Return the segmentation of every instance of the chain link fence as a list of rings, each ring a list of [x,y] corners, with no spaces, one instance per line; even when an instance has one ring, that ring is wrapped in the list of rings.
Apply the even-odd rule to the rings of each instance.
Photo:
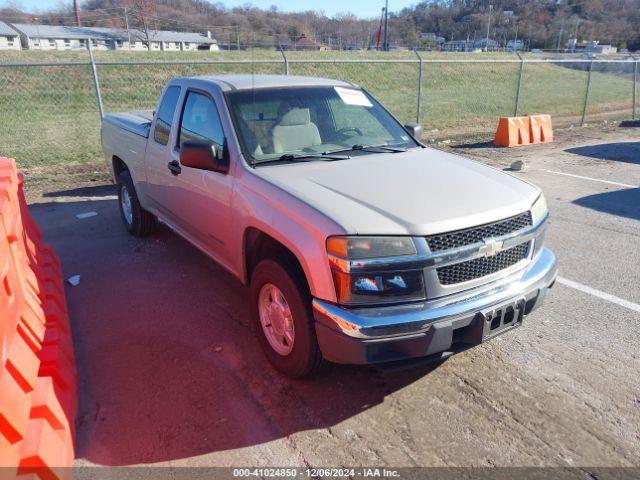
[[[0,154],[15,157],[23,167],[43,167],[71,162],[92,162],[100,159],[100,104],[105,114],[125,110],[154,108],[162,88],[168,79],[178,76],[265,73],[332,77],[354,82],[371,92],[403,123],[420,122],[424,127],[426,141],[463,136],[490,136],[500,116],[549,113],[557,126],[578,125],[589,121],[635,119],[639,111],[638,86],[639,60],[634,58],[610,60],[575,58],[531,58],[497,53],[492,59],[460,54],[349,52],[282,52],[263,50],[212,54],[182,52],[169,59],[158,57],[136,59],[136,54],[119,55],[115,52],[96,52],[93,64],[88,54],[76,52],[71,60],[50,54],[31,63],[0,57]]]

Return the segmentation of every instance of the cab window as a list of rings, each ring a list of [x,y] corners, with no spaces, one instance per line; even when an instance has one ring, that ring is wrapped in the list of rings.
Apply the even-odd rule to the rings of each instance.
[[[176,86],[171,86],[166,90],[157,113],[156,123],[154,133],[154,140],[163,145],[167,145],[169,140],[169,136],[174,115],[180,92],[180,87]]]
[[[215,143],[217,147],[223,147],[224,143],[224,135],[218,111],[212,99],[207,95],[194,91],[190,91],[187,95],[184,105],[180,128],[179,145],[180,147],[185,141]]]

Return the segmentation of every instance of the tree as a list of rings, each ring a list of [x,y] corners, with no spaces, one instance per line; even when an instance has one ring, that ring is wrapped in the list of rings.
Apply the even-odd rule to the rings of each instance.
[[[433,33],[449,40],[482,37],[486,34],[486,10],[489,3],[494,5],[491,38],[506,41],[515,37],[515,26],[511,18],[517,18],[519,39],[534,48],[556,48],[559,36],[564,40],[573,36],[578,21],[578,35],[585,40],[598,40],[626,46],[630,49],[640,48],[638,37],[640,30],[640,0],[490,0],[424,0],[415,5],[390,14],[389,25],[390,40],[394,43],[412,47],[420,33]],[[303,33],[312,38],[337,40],[338,45],[348,49],[367,44],[378,28],[379,18],[362,19],[349,14],[338,15],[331,18],[317,11],[284,12],[277,8],[261,9],[247,5],[229,8],[222,3],[213,3],[209,0],[83,0],[81,14],[92,13],[83,18],[83,24],[90,26],[125,26],[124,10],[118,12],[117,7],[126,7],[131,26],[140,31],[133,33],[150,47],[154,29],[203,31],[210,29],[224,36],[228,36],[229,26],[240,29],[241,42],[269,41],[276,45],[287,37],[297,38]],[[66,1],[62,6],[37,14],[38,20],[26,13],[14,3],[0,10],[3,17],[27,21],[56,24],[67,24],[71,12]],[[562,37],[559,31],[564,23]]]
[[[140,37],[146,43],[148,51],[151,51],[151,46],[152,40],[151,35],[150,24],[156,23],[155,18],[157,12],[158,0],[123,0],[123,7],[126,8],[128,13],[130,12],[135,24],[136,23],[140,25],[134,34],[136,37]]]

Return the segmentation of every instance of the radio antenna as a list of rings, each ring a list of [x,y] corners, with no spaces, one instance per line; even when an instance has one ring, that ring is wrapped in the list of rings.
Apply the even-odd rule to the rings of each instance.
[[[252,92],[252,114],[255,115],[255,50],[255,31],[252,31],[251,57],[251,70]]]
[[[251,64],[252,86],[252,90],[256,89],[255,88],[255,51],[254,53],[255,45],[255,31],[253,31],[252,34],[251,56]]]

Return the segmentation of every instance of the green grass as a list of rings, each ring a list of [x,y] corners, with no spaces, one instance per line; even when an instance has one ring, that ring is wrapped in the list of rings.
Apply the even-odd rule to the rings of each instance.
[[[0,63],[25,62],[82,62],[73,66],[0,67],[0,154],[15,157],[22,167],[49,166],[72,162],[85,163],[100,160],[99,116],[86,52],[0,52]],[[515,58],[507,54],[447,54],[431,52],[424,54],[422,110],[420,118],[429,139],[471,134],[491,134],[499,117],[513,114],[519,68],[519,64],[506,62]],[[239,73],[284,73],[281,54],[273,50],[256,50],[252,52],[191,52],[187,53],[139,52],[94,52],[97,62],[122,61],[191,61],[266,60],[270,63],[242,64],[179,64],[97,65],[105,112],[153,108],[163,86],[170,77],[194,75],[219,75]],[[417,59],[412,52],[288,52],[290,74],[333,77],[355,82],[368,90],[381,101],[403,122],[415,122],[418,85],[418,63],[400,63]],[[586,71],[549,63],[526,63],[523,73],[519,113],[550,113],[556,125],[575,123],[581,116],[587,77]],[[630,116],[632,84],[631,65],[625,71],[605,72],[599,63],[593,71],[587,118],[603,116],[622,118]],[[497,63],[450,63],[442,60],[473,60],[493,58]],[[367,60],[397,60],[397,63],[356,63]],[[357,60],[352,63],[336,63],[335,60]],[[320,58],[326,62],[309,61]]]

